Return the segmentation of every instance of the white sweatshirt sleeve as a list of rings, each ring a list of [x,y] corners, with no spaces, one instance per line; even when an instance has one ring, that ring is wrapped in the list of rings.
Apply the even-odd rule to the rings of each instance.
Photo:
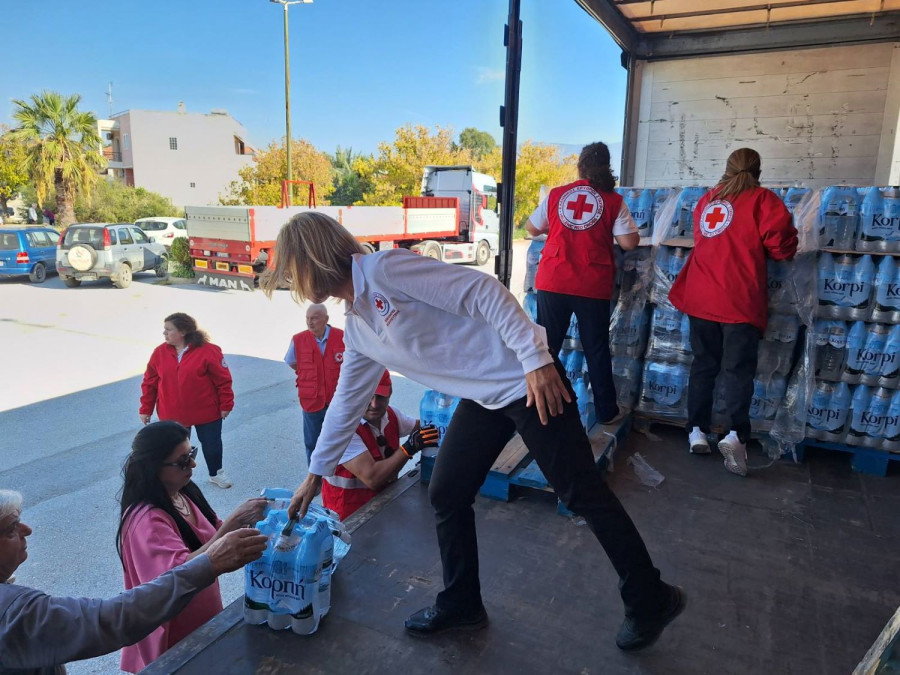
[[[351,440],[385,370],[384,366],[359,353],[347,348],[346,343],[340,375],[334,396],[327,409],[320,434],[310,461],[309,472],[320,476],[329,476],[333,474]]]
[[[440,262],[413,254],[393,256],[388,264],[382,266],[380,272],[389,286],[410,297],[455,315],[482,319],[495,330],[509,349],[516,354],[523,367],[523,374],[533,371],[552,362],[544,328],[533,323],[511,293],[494,277],[472,269]]]

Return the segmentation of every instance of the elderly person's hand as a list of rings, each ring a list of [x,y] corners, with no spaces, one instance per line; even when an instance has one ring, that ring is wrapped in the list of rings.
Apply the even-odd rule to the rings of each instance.
[[[225,520],[222,527],[225,532],[229,532],[240,528],[251,527],[261,520],[267,504],[267,500],[262,497],[258,497],[249,499],[237,507]]]

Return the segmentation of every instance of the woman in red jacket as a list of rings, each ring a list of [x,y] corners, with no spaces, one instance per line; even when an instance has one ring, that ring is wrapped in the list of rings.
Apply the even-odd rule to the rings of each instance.
[[[725,406],[730,432],[717,443],[727,471],[746,476],[746,446],[751,431],[749,414],[756,368],[758,343],[767,324],[767,277],[766,258],[786,260],[795,256],[798,240],[791,216],[781,199],[770,190],[760,187],[761,160],[757,151],[742,147],[730,154],[722,180],[698,202],[694,212],[694,249],[668,295],[672,304],[690,317],[690,338],[693,355],[688,394],[688,423],[690,451],[696,454],[710,453],[707,436],[710,430],[715,380],[721,369],[725,382]]]
[[[174,420],[188,428],[194,427],[203,451],[211,482],[221,488],[229,488],[232,484],[226,476],[222,467],[223,448],[221,435],[222,423],[234,407],[231,375],[220,348],[210,342],[206,333],[198,329],[196,321],[186,313],[175,313],[165,318],[163,334],[165,342],[153,351],[143,377],[139,416],[144,424],[149,423],[154,407],[160,420]]]

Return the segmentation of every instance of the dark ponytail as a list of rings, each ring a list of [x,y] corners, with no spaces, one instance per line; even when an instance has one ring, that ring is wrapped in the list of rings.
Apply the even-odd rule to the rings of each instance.
[[[595,190],[609,192],[614,190],[616,183],[616,179],[611,170],[609,149],[605,143],[597,142],[584,146],[577,162],[578,175],[581,179],[587,180]]]
[[[736,197],[743,192],[760,186],[759,179],[761,172],[761,161],[760,156],[755,150],[748,148],[741,148],[732,152],[727,159],[725,172],[717,185],[716,198]]]

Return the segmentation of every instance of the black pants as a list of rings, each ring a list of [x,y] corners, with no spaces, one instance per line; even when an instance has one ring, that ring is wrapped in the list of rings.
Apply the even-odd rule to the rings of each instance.
[[[201,446],[208,470],[210,476],[215,476],[222,467],[223,461],[222,424],[222,418],[209,423],[194,425],[196,434]]]
[[[560,352],[573,312],[576,317],[592,390],[597,421],[603,423],[615,417],[618,412],[609,343],[610,301],[606,299],[595,299],[545,291],[537,291],[538,323],[546,329],[550,351],[556,356]]]
[[[735,431],[743,444],[748,442],[751,429],[749,413],[753,392],[753,381],[757,366],[757,355],[760,332],[758,328],[748,323],[732,324],[714,322],[690,316],[690,340],[693,353],[688,395],[688,416],[687,427],[689,431],[696,426],[706,433],[710,432],[715,382],[721,369],[724,380],[725,408],[731,430]]]
[[[473,502],[479,489],[495,460],[515,431],[519,432],[532,455],[566,507],[583,518],[599,540],[620,578],[620,590],[627,615],[641,617],[658,613],[663,595],[659,572],[654,566],[639,533],[622,505],[606,484],[594,462],[590,443],[581,424],[571,385],[567,385],[573,402],[564,405],[564,412],[542,425],[535,407],[525,407],[525,397],[501,409],[489,410],[470,400],[462,400],[457,408],[441,445],[428,492],[435,512],[445,589],[438,594],[437,605],[446,611],[469,613],[481,608],[478,554]],[[557,360],[556,366],[566,383],[563,371]]]

